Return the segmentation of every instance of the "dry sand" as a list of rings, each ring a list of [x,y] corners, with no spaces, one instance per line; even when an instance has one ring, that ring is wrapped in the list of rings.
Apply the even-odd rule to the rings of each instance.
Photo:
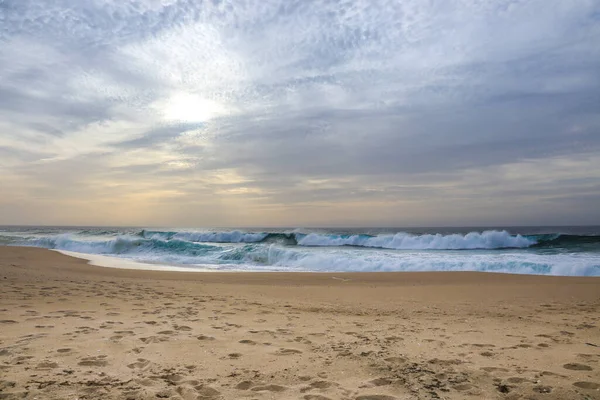
[[[338,399],[376,400],[411,399],[600,399],[600,279],[473,273],[365,273],[343,274],[249,273],[183,273],[125,270],[88,266],[86,262],[43,249],[0,247],[0,399],[298,399],[315,400]]]

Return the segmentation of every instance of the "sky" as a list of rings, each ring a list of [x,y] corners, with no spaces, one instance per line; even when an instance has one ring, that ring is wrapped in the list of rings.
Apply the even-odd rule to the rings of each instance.
[[[181,0],[0,0],[0,224],[215,227],[242,226],[479,226],[600,224],[600,0]]]

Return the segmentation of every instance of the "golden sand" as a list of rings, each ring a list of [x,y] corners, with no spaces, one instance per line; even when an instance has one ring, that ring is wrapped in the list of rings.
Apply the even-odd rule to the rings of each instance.
[[[89,266],[85,261],[37,248],[0,247],[0,399],[300,399],[311,400],[344,399],[368,400],[425,399],[600,399],[600,278],[529,276],[483,273],[347,273],[343,274],[265,273],[192,273],[127,270]]]

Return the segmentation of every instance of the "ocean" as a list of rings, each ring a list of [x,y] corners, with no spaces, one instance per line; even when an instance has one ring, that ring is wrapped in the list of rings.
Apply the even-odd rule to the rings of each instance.
[[[355,228],[349,229],[321,228],[269,229],[265,228],[225,229],[168,229],[146,228],[68,227],[12,227],[0,227],[0,246],[31,246],[94,255],[101,255],[145,264],[166,266],[179,270],[220,271],[364,272],[391,271],[471,271],[570,276],[600,276],[600,226],[563,227],[441,228]]]

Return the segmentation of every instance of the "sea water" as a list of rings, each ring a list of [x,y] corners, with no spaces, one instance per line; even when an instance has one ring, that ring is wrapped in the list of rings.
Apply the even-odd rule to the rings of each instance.
[[[247,271],[363,272],[378,271],[472,271],[551,275],[600,276],[600,227],[518,227],[496,228],[364,228],[342,229],[325,228],[267,229],[263,228],[243,229],[173,229],[82,227],[0,227],[0,245],[17,246],[31,246],[94,255],[101,255],[139,263],[139,267],[160,265],[162,269],[184,270]]]

